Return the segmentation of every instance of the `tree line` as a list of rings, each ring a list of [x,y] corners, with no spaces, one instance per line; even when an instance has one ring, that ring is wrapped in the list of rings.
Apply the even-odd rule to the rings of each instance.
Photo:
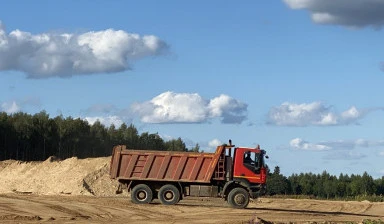
[[[280,173],[280,168],[276,166],[273,172],[269,172],[267,180],[267,195],[304,195],[316,198],[325,199],[358,199],[374,201],[384,201],[384,177],[379,179],[375,179],[366,172],[361,175],[354,175],[340,174],[338,177],[330,174],[326,171],[324,171],[320,174],[308,173],[293,174],[288,177],[285,176]]]
[[[10,159],[26,161],[41,161],[45,160],[50,156],[55,156],[61,159],[73,157],[83,158],[92,157],[110,156],[114,145],[127,145],[128,148],[133,149],[167,150],[174,151],[199,151],[199,144],[189,150],[181,138],[164,141],[157,133],[150,133],[146,132],[139,134],[137,128],[133,125],[128,126],[123,123],[119,128],[113,125],[106,127],[98,121],[91,125],[87,121],[77,118],[59,116],[52,118],[44,111],[32,115],[21,112],[8,115],[6,112],[0,112],[0,160],[5,160]]]

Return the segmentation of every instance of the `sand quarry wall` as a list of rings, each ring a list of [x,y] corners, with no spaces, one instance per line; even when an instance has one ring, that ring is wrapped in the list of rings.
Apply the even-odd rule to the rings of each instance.
[[[66,194],[69,195],[84,195],[107,196],[115,196],[119,183],[115,180],[109,179],[109,169],[110,157],[79,159],[75,157],[60,161],[50,156],[46,161],[40,162],[24,162],[12,160],[0,161],[0,193],[12,193],[10,192],[20,193],[50,195]]]

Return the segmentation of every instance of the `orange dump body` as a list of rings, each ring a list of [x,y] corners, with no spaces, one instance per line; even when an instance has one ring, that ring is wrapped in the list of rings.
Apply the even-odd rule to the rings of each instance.
[[[225,151],[225,146],[219,146],[215,153],[201,153],[183,152],[161,151],[133,150],[126,149],[125,146],[114,146],[111,160],[110,173],[111,178],[120,180],[171,181],[197,183],[209,183],[216,170],[217,164],[221,154]]]

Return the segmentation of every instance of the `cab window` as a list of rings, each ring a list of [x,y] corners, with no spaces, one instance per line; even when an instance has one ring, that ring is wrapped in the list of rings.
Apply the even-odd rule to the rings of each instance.
[[[244,153],[243,162],[245,164],[251,165],[254,166],[257,161],[257,159],[258,159],[256,155],[258,155],[254,152],[248,151]]]
[[[260,164],[259,163],[259,154],[250,151],[246,151],[244,154],[243,159],[243,163],[245,167],[254,172],[256,172],[258,169]]]

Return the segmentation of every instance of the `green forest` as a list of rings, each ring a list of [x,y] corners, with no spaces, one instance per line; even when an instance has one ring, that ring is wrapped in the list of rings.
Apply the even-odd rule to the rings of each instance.
[[[301,198],[300,196],[307,196],[308,198],[329,199],[355,200],[384,201],[384,177],[377,179],[373,179],[366,171],[361,175],[354,175],[341,174],[338,176],[332,175],[325,171],[320,174],[308,173],[293,174],[288,177],[285,176],[280,173],[280,169],[277,165],[272,172],[270,170],[267,180],[267,195],[284,195],[297,196]]]
[[[51,119],[45,111],[32,115],[20,112],[8,115],[4,112],[0,112],[0,160],[43,161],[52,155],[62,159],[73,157],[84,158],[110,156],[114,145],[124,144],[133,149],[143,149],[177,151],[190,151],[199,152],[199,144],[189,149],[181,138],[165,141],[159,134],[144,132],[140,134],[135,126],[123,124],[119,127],[112,126],[106,127],[98,121],[91,125],[87,121],[77,118],[58,116]],[[320,174],[307,173],[293,174],[287,177],[280,173],[280,169],[277,165],[273,171],[269,170],[267,181],[267,195],[276,195],[305,196],[323,199],[342,199],[380,201],[384,201],[384,176],[380,179],[374,179],[365,172],[361,175],[353,175],[342,174],[335,176],[330,174],[325,171]]]
[[[81,158],[110,156],[112,151],[113,146],[121,144],[126,145],[132,149],[146,149],[159,150],[182,151],[199,151],[199,146],[188,149],[181,138],[165,141],[156,133],[151,133],[146,132],[139,134],[137,128],[132,125],[128,126],[124,124],[117,128],[113,125],[106,127],[98,121],[91,126],[87,121],[77,118],[59,116],[52,118],[44,111],[33,115],[20,112],[9,115],[4,112],[0,112],[0,160],[5,160],[10,159],[26,161],[41,161],[45,160],[50,156],[55,156],[61,159],[73,157]]]

